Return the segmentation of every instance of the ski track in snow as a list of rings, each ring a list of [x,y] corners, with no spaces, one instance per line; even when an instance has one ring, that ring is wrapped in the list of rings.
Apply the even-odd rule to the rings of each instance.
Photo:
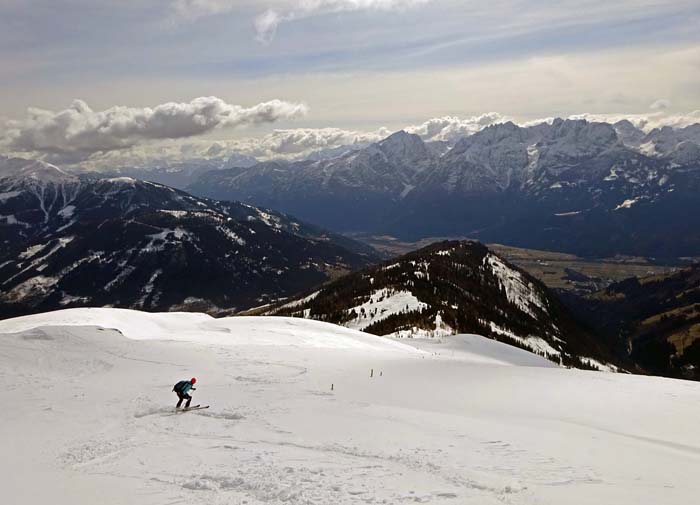
[[[691,382],[563,369],[524,351],[475,336],[463,336],[416,344],[420,349],[318,322],[277,318],[234,318],[219,320],[196,314],[146,315],[129,311],[78,309],[0,322],[0,378],[5,386],[5,402],[15,407],[0,412],[4,449],[13,458],[0,458],[7,503],[66,505],[96,504],[362,504],[366,503],[505,504],[692,504],[700,489],[695,477],[700,469],[700,438],[695,427],[700,410],[700,385]],[[211,409],[175,414],[172,383],[194,374],[199,379],[193,400]]]

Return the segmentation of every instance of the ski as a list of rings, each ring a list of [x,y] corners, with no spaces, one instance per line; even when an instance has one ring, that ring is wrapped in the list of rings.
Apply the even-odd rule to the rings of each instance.
[[[190,407],[176,410],[177,413],[181,413],[193,410],[198,410],[207,409],[210,407],[209,405],[205,406],[198,405]]]

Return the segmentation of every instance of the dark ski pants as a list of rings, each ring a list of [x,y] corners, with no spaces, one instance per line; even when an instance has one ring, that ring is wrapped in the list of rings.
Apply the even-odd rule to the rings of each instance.
[[[192,399],[191,395],[187,394],[183,394],[178,392],[177,393],[179,400],[176,406],[176,408],[180,408],[181,405],[184,399],[188,400],[187,401],[185,405],[185,409],[189,407]]]

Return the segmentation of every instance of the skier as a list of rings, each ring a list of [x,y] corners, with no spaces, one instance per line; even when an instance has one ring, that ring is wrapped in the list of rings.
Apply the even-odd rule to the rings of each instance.
[[[197,382],[196,378],[192,377],[189,381],[185,380],[180,381],[173,387],[173,391],[178,395],[179,400],[176,406],[176,410],[180,408],[183,401],[186,399],[185,409],[189,408],[192,398],[188,391],[193,391],[197,389],[192,386]]]

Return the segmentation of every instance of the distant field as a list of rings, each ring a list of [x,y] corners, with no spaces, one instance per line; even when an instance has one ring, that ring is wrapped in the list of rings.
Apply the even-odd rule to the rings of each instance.
[[[570,290],[580,292],[592,292],[604,288],[612,283],[633,277],[645,277],[653,275],[663,275],[677,271],[682,265],[662,265],[656,264],[645,258],[639,257],[620,257],[600,259],[593,259],[581,258],[574,255],[547,251],[523,249],[490,243],[489,247],[513,263],[519,266],[548,285],[550,288]]]
[[[413,242],[407,241],[403,241],[391,236],[367,236],[359,235],[349,235],[355,239],[361,241],[390,256],[396,256],[408,253],[424,247],[436,242],[447,240],[467,240],[467,237],[432,237]]]
[[[613,283],[632,277],[645,277],[653,275],[663,275],[677,271],[681,267],[690,263],[692,259],[684,258],[674,265],[668,264],[659,265],[643,257],[620,257],[600,259],[583,258],[570,254],[548,251],[525,249],[497,244],[488,244],[490,248],[514,264],[522,268],[551,288],[574,291],[582,294],[589,293],[602,289]],[[357,237],[386,254],[397,255],[404,254],[434,242],[449,239],[453,240],[464,239],[464,237],[434,237],[415,242],[404,242],[388,236]]]

